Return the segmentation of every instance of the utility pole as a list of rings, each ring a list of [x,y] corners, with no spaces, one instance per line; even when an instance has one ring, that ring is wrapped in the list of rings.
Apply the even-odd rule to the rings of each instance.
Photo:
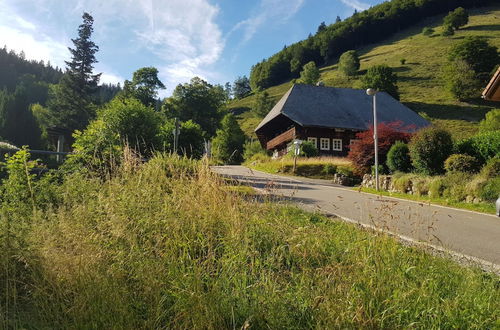
[[[174,128],[173,132],[174,138],[174,151],[175,155],[177,153],[178,143],[178,139],[180,131],[178,118],[176,117],[174,120]]]
[[[377,121],[377,117],[376,98],[377,90],[370,88],[365,92],[369,95],[374,97],[373,98],[373,105],[374,135],[373,134],[374,141],[375,163],[375,174],[376,186],[376,190],[379,191],[379,183],[378,162],[378,146]]]

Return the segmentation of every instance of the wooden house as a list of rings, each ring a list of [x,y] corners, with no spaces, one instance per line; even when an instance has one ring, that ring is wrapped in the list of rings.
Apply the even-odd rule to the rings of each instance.
[[[295,139],[306,140],[315,144],[321,155],[346,156],[349,150],[349,146],[356,138],[356,133],[367,130],[373,123],[372,96],[368,96],[364,90],[298,84],[290,88],[254,130],[262,146],[269,151],[277,151],[280,155],[286,152],[288,145]],[[405,126],[411,125],[416,129],[429,125],[426,120],[410,109],[405,106],[385,92],[378,92],[377,97],[377,112],[378,122],[387,122],[402,121]]]
[[[500,66],[490,81],[485,89],[482,94],[482,96],[485,100],[494,101],[500,101]]]

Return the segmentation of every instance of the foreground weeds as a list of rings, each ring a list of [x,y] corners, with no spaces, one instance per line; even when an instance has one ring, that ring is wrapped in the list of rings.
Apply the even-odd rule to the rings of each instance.
[[[22,176],[23,162],[19,160],[16,175],[2,186],[2,230],[0,307],[1,328],[147,328],[204,328],[213,329],[236,328],[322,328],[494,328],[499,326],[500,294],[499,278],[401,245],[391,238],[358,229],[354,226],[286,206],[252,201],[229,189],[202,164],[184,159],[160,155],[145,164],[128,161],[106,180],[80,171],[57,179],[37,181]],[[14,184],[17,193],[26,190],[23,200],[13,200],[10,188]],[[37,193],[46,196],[38,201]]]

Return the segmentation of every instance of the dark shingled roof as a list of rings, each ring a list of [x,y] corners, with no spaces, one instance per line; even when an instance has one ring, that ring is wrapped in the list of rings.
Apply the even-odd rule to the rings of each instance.
[[[365,90],[342,88],[337,88],[297,84],[292,87],[278,102],[255,129],[257,131],[275,118],[281,114],[304,127],[317,127],[340,128],[360,130],[365,130],[373,123],[372,104],[372,97],[367,95]],[[417,128],[428,126],[429,122],[385,92],[378,92],[377,97],[377,122],[386,122],[401,121],[406,125],[413,125]]]

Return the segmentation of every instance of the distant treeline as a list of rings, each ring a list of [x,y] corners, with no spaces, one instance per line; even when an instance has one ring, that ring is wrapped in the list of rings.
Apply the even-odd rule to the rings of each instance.
[[[0,51],[0,141],[7,141],[17,146],[28,145],[33,148],[43,148],[47,147],[42,130],[42,124],[37,116],[36,109],[41,109],[33,106],[37,104],[45,106],[52,89],[58,84],[64,73],[60,68],[54,68],[50,62],[27,60],[23,52],[17,53],[4,47]],[[97,89],[93,98],[95,104],[102,104],[110,100],[121,89],[119,85],[102,84]]]
[[[252,67],[250,75],[250,83],[253,90],[267,88],[281,83],[289,79],[298,77],[304,64],[313,61],[318,65],[322,65],[339,57],[343,52],[386,39],[390,35],[411,26],[425,18],[440,14],[444,14],[460,6],[465,8],[478,7],[493,4],[498,4],[498,0],[392,0],[375,6],[362,12],[355,12],[351,17],[327,26],[321,23],[316,34],[310,36],[306,39],[287,47]]]

